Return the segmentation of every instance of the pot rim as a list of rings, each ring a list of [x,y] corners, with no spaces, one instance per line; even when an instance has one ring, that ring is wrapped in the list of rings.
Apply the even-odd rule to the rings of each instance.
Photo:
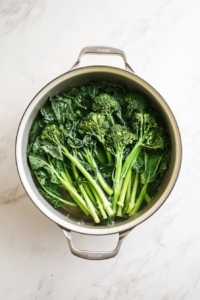
[[[155,213],[163,204],[167,199],[171,193],[174,187],[179,175],[181,166],[182,158],[182,144],[180,132],[179,128],[174,115],[172,111],[167,103],[158,91],[150,84],[142,78],[134,73],[130,72],[130,71],[115,67],[103,65],[95,65],[93,66],[87,66],[75,69],[70,70],[58,76],[49,82],[35,95],[26,108],[21,118],[18,128],[16,136],[15,145],[15,160],[18,173],[22,184],[27,194],[31,200],[42,213],[60,227],[64,229],[73,231],[81,234],[94,235],[106,235],[119,233],[131,230],[133,228],[141,223],[145,221]],[[82,70],[92,71],[97,68],[104,69],[116,70],[128,74],[129,76],[138,78],[143,83],[149,86],[152,91],[156,93],[160,98],[163,103],[166,107],[174,120],[174,125],[176,126],[177,136],[177,141],[179,153],[179,160],[180,161],[176,162],[177,166],[176,175],[170,188],[164,197],[163,194],[158,201],[147,211],[142,215],[135,219],[125,224],[122,224],[114,227],[112,226],[108,226],[105,228],[101,228],[97,227],[91,228],[77,224],[76,225],[63,220],[62,220],[50,211],[45,212],[39,204],[40,200],[36,200],[37,196],[35,195],[35,201],[32,199],[33,197],[24,182],[23,176],[20,164],[20,147],[19,138],[23,139],[22,138],[22,126],[25,121],[25,117],[30,107],[38,96],[42,92],[49,86],[63,77],[71,73],[78,73]],[[60,82],[56,82],[58,83],[53,86],[55,86]]]

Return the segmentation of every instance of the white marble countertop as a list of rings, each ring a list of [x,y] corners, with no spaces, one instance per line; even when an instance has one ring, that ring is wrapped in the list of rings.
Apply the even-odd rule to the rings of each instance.
[[[0,252],[0,300],[42,300],[46,299],[61,300],[113,300],[129,299],[140,300],[198,300],[200,296],[200,203],[198,188],[200,184],[199,178],[200,158],[200,44],[200,1],[174,0],[170,1],[150,0],[99,1],[89,0],[84,1],[78,0],[29,0],[23,1],[15,0],[2,0],[0,4],[0,68],[1,86],[0,101],[1,105],[0,114],[1,118],[0,135]],[[127,236],[117,257],[107,261],[87,261],[75,257],[70,253],[66,239],[60,229],[37,209],[27,196],[21,184],[16,170],[14,152],[16,131],[21,117],[29,102],[40,89],[52,79],[68,70],[72,66],[83,47],[97,44],[118,47],[124,50],[133,69],[159,91],[169,104],[177,119],[182,134],[183,150],[183,160],[181,172],[177,183],[170,197],[155,215],[137,227]],[[114,248],[118,236],[96,238],[74,234],[73,239],[76,246],[85,248],[105,250]],[[101,63],[123,67],[121,58],[99,57],[84,57],[84,64]]]

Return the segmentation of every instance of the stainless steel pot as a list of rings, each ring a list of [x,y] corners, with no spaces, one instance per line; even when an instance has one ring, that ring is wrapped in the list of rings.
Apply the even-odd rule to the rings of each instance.
[[[117,255],[122,242],[131,229],[145,220],[149,217],[162,205],[169,195],[177,179],[181,163],[181,140],[179,130],[175,118],[168,105],[157,91],[149,84],[140,77],[136,75],[128,63],[124,52],[118,49],[104,46],[93,46],[82,49],[77,61],[72,68],[76,68],[79,64],[82,56],[89,53],[98,54],[105,54],[120,55],[123,59],[125,63],[125,70],[107,66],[90,66],[71,70],[58,77],[46,85],[34,98],[28,106],[21,120],[18,131],[16,141],[16,161],[19,174],[22,183],[28,195],[35,205],[49,218],[62,228],[64,233],[67,238],[70,249],[73,254],[79,257],[92,260],[99,260],[111,258]],[[26,157],[26,151],[30,129],[39,111],[44,105],[50,95],[52,96],[60,92],[96,79],[101,80],[122,81],[131,89],[143,92],[150,102],[161,115],[170,135],[172,147],[171,152],[171,164],[160,189],[153,200],[147,206],[134,216],[126,220],[119,220],[112,226],[98,225],[94,225],[92,219],[78,214],[71,208],[67,210],[63,209],[56,210],[40,195],[31,176]],[[119,240],[116,248],[112,251],[88,251],[75,249],[72,243],[70,231],[72,231],[83,234],[94,235],[106,235],[119,233]]]

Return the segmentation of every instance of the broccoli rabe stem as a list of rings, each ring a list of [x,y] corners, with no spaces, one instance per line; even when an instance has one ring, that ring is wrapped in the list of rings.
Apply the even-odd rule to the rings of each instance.
[[[138,211],[141,205],[145,194],[148,186],[148,183],[146,183],[143,187],[137,200],[133,209],[129,214],[129,216],[131,216],[135,215]]]
[[[74,201],[78,203],[78,205],[84,213],[88,216],[90,215],[90,213],[88,209],[87,207],[87,209],[79,202],[77,202],[77,201],[73,194],[70,193],[68,189],[64,186],[61,187],[66,190],[67,190],[73,199]]]
[[[134,174],[132,170],[131,176],[129,180],[129,181],[127,189],[125,201],[124,205],[123,212],[126,213],[130,200],[132,188],[132,183],[134,179]]]
[[[107,219],[107,216],[103,206],[101,202],[101,199],[96,191],[90,183],[90,188],[91,188],[94,195],[96,199],[98,207],[102,215],[103,219]]]
[[[89,209],[87,209],[79,202],[78,204],[79,206],[82,210],[87,216],[90,214],[88,210]],[[71,184],[70,182],[73,180],[69,180],[67,176],[66,177],[66,172],[64,173],[65,172],[61,172],[61,175],[64,180],[70,184]],[[76,200],[74,195],[71,193],[69,191],[65,186],[62,186],[64,189],[68,191],[71,196],[74,200],[76,202],[78,201]],[[76,190],[74,186],[73,185],[72,183],[72,188],[74,188],[74,189],[76,193]]]
[[[148,205],[149,202],[150,204],[151,198],[147,193],[146,194],[145,192],[144,198]]]
[[[53,168],[53,171],[59,179],[63,187],[67,189],[68,190],[70,194],[77,203],[84,211],[84,212],[89,210],[88,209],[87,206],[85,202],[82,198],[77,192],[75,188],[69,183],[69,181],[63,179],[55,169],[52,164],[50,165],[46,164],[51,167],[52,170]]]
[[[135,145],[134,147],[126,159],[123,165],[120,178],[121,178],[121,179],[125,177],[130,165],[135,158],[137,157],[137,153],[139,153],[142,147],[141,141],[138,141]]]
[[[122,209],[124,205],[125,198],[127,191],[128,186],[130,179],[132,171],[132,167],[131,169],[130,167],[126,175],[123,185],[120,195],[119,201],[116,203],[118,204],[117,215],[118,216],[122,217]]]
[[[96,209],[97,209],[97,204],[94,196],[90,188],[88,183],[83,183],[84,188],[87,193],[89,197],[93,203]]]
[[[87,203],[88,209],[95,222],[95,223],[99,223],[100,221],[96,213],[95,207],[94,206],[92,202],[88,196],[88,195],[85,190],[82,184],[83,183],[79,183],[78,185],[81,193],[82,193],[86,203]],[[79,175],[78,174],[76,170],[75,164],[73,163],[71,163],[73,172],[74,174],[75,179],[77,180]]]
[[[112,195],[113,193],[113,191],[102,176],[95,161],[93,156],[91,152],[88,148],[84,148],[85,153],[85,157],[91,166],[96,169],[97,174],[97,178],[99,183],[104,190],[108,195]]]
[[[109,216],[111,216],[113,215],[113,211],[111,207],[109,206],[111,205],[109,201],[107,199],[102,189],[101,188],[92,177],[86,170],[78,160],[77,158],[70,154],[68,150],[61,144],[60,145],[64,153],[76,166],[88,180],[90,183],[94,188],[98,194],[99,196],[102,200],[104,207]]]
[[[114,119],[112,115],[108,115],[108,120],[111,126],[113,126],[115,123]]]
[[[120,177],[122,165],[123,151],[122,149],[121,151],[117,149],[116,151],[115,162],[115,170],[114,187],[114,198],[112,206],[113,208],[114,215],[116,215],[117,207],[117,203],[119,196],[121,190],[122,182],[120,184]]]
[[[71,177],[67,169],[65,167],[65,173],[68,180],[71,185],[73,185],[73,182]]]
[[[131,191],[132,183],[133,172],[131,172],[131,173],[128,185],[126,195],[125,202],[125,206],[126,204],[129,200],[131,195]]]
[[[106,164],[107,162],[107,160],[105,152],[103,148],[96,147],[98,148],[95,149],[95,153],[99,162],[102,164]]]
[[[120,199],[118,203],[119,207],[118,214],[118,216],[122,216],[122,208],[120,210],[120,206],[123,207],[124,206],[124,202],[127,189],[130,178],[132,172],[132,168],[140,152],[141,148],[138,148],[130,164],[127,172],[123,183],[123,187],[122,189],[123,193],[121,193]]]
[[[104,149],[105,150],[108,162],[108,163],[112,163],[113,162],[113,158],[111,153],[108,151],[107,152],[106,145],[104,144],[102,144]]]
[[[138,185],[139,181],[139,172],[136,172],[134,179],[133,187],[130,200],[128,207],[126,211],[126,213],[130,213],[132,210],[135,204],[135,199]]]

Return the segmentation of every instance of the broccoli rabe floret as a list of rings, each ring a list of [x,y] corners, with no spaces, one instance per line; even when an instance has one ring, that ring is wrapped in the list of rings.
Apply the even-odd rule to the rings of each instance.
[[[108,122],[103,114],[99,113],[91,113],[81,121],[78,127],[79,132],[83,135],[87,135],[94,136],[103,146],[106,152],[107,158],[109,163],[112,162],[112,155],[106,150],[105,139],[105,135],[109,128],[109,126]]]
[[[131,117],[133,113],[133,111],[142,112],[148,107],[148,103],[145,97],[142,93],[138,92],[132,92],[132,91],[126,94],[125,102],[126,101],[128,103],[127,108],[127,113],[128,117]]]
[[[113,113],[118,111],[120,110],[120,106],[119,102],[115,99],[115,97],[108,94],[100,94],[100,95],[94,98],[94,102],[92,108],[94,111],[99,112],[106,116],[111,125],[115,124],[114,123],[113,116],[112,118]]]

